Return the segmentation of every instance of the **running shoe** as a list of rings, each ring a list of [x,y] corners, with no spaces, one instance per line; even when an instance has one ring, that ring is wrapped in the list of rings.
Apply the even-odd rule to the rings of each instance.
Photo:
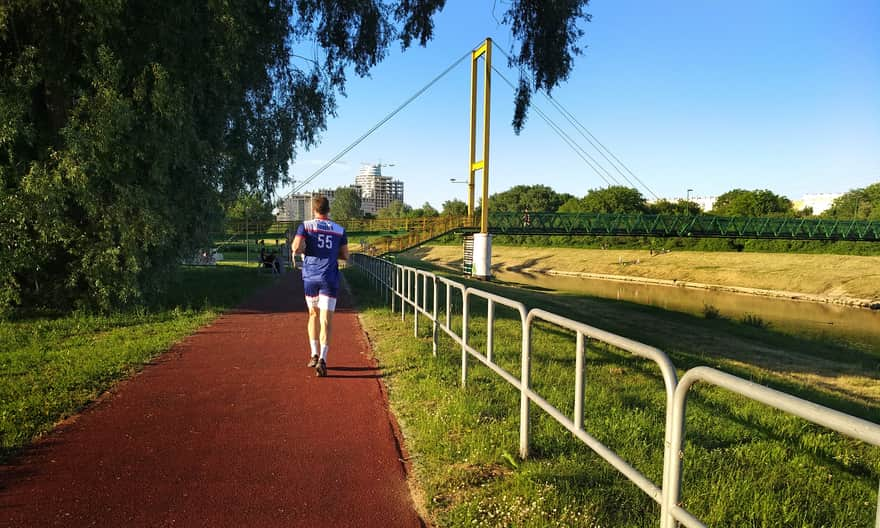
[[[312,355],[309,362],[307,365],[308,368],[316,368],[318,364],[319,360],[319,356],[315,355]]]
[[[316,374],[318,377],[322,377],[326,376],[326,374],[327,370],[325,361],[322,358],[318,363],[316,367]]]

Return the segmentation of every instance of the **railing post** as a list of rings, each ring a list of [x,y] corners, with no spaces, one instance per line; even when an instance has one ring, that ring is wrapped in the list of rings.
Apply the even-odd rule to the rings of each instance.
[[[876,515],[875,528],[880,528],[880,489],[878,489],[877,514],[876,512]]]
[[[446,327],[451,330],[451,286],[448,282],[446,285]]]
[[[435,357],[437,356],[439,342],[438,313],[438,280],[435,275],[433,278],[433,314],[432,323],[433,321],[432,330],[432,352]]]
[[[577,332],[576,355],[576,374],[575,391],[574,414],[574,424],[577,429],[583,430],[584,414],[583,410],[584,402],[584,336],[581,332]]]
[[[661,510],[661,528],[675,528],[677,522],[671,513],[671,509],[679,502],[681,491],[681,479],[683,452],[683,438],[685,429],[687,388],[680,385],[676,388],[674,399],[671,430],[669,437],[670,443],[665,453],[669,458],[669,463],[664,472],[663,486]]]
[[[487,305],[487,360],[491,363],[493,360],[494,336],[495,305],[493,300],[489,298]]]
[[[398,268],[395,266],[389,265],[389,270],[391,286],[392,291],[390,296],[391,298],[391,309],[392,315],[395,311],[396,299],[396,294],[399,287],[398,274],[399,276]]]
[[[418,338],[418,330],[419,308],[419,280],[422,276],[418,273],[414,273],[413,278],[413,308],[414,330],[414,336]]]
[[[530,384],[531,326],[529,321],[526,318],[522,323],[521,377],[520,380],[521,385],[520,414],[520,443],[519,450],[520,458],[525,459],[529,456],[530,403],[529,397],[526,392],[529,388]]]
[[[384,305],[387,305],[389,301],[389,287],[390,289],[389,280],[389,267],[387,263],[380,261],[380,267],[382,272],[383,282],[385,286],[384,291]],[[392,311],[393,313],[393,306]]]
[[[409,291],[409,273],[407,269],[401,268],[403,276],[403,287],[401,299],[401,321],[405,321],[406,303],[408,299]]]
[[[461,384],[463,388],[466,387],[467,377],[467,371],[468,363],[467,359],[468,333],[468,298],[466,290],[462,295],[463,299],[462,314],[462,338],[461,361]]]

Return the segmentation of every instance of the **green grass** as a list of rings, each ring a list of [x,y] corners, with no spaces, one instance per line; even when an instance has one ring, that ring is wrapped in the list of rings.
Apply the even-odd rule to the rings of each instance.
[[[179,279],[166,296],[152,307],[104,315],[78,312],[59,316],[34,315],[0,322],[0,460],[5,460],[36,437],[52,429],[55,424],[77,412],[117,381],[134,373],[179,340],[213,319],[223,311],[235,306],[266,281],[251,269],[238,266],[225,265],[213,267],[183,267]]]
[[[460,389],[460,348],[443,335],[437,359],[432,356],[428,321],[422,317],[419,337],[413,337],[411,313],[403,325],[398,314],[391,314],[357,270],[346,271],[360,304],[363,320],[385,374],[394,413],[400,420],[426,507],[439,526],[657,526],[660,508],[637,488],[544,413],[533,406],[531,459],[517,461],[519,393],[472,358],[467,389]],[[689,401],[682,498],[685,506],[710,526],[816,526],[835,527],[870,526],[874,519],[880,473],[880,451],[716,388],[697,384]],[[665,392],[657,369],[653,364],[596,343],[588,343],[585,428],[657,484],[661,479]],[[567,332],[542,323],[535,329],[532,378],[535,389],[565,414],[572,416],[574,392],[574,337]],[[518,377],[520,325],[513,311],[499,308],[496,329],[496,362]],[[560,297],[528,292],[523,299],[530,308],[541,305],[571,317],[581,308],[568,297],[561,300],[567,311],[559,309]],[[834,404],[837,408],[858,409],[859,405],[845,397],[795,382],[801,396]],[[723,362],[724,358],[706,358],[704,351],[682,348],[670,354],[678,367]],[[689,317],[690,325],[721,325],[747,335],[771,335],[767,330],[732,322]],[[483,349],[486,322],[477,317],[471,327],[471,345]],[[745,366],[742,373],[762,381],[760,367]],[[877,420],[876,406],[861,407],[861,413]],[[517,293],[491,285],[481,285],[510,297]],[[485,313],[485,307],[476,301],[473,313]],[[763,375],[784,387],[785,380]]]
[[[819,336],[793,335],[741,321],[668,311],[661,308],[564,292],[549,294],[535,287],[512,287],[503,283],[468,280],[421,261],[400,257],[397,262],[449,276],[465,284],[519,300],[528,306],[542,308],[665,350],[679,367],[688,368],[698,365],[709,365],[875,422],[880,421],[880,349],[839,339]]]

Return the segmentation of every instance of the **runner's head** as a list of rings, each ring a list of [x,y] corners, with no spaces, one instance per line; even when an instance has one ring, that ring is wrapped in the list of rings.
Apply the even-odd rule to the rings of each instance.
[[[312,203],[314,212],[316,216],[327,216],[330,209],[328,200],[324,195],[313,197]]]

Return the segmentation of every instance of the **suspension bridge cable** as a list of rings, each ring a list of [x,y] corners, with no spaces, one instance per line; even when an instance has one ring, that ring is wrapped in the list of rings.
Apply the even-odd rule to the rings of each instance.
[[[531,105],[533,109],[571,149],[602,179],[609,185],[621,184],[609,171],[596,160],[567,133],[548,116],[536,105]],[[516,90],[514,84],[495,67],[493,65],[492,70],[513,89]],[[600,172],[597,166],[608,176],[606,177]],[[614,179],[614,183],[610,182]]]
[[[576,123],[573,116],[566,110],[554,99],[550,98],[548,94],[542,91],[543,95],[562,115],[575,130],[597,151],[632,188],[636,188],[638,187],[627,175],[623,173],[617,165],[612,161],[608,157],[590,138],[586,136]],[[650,191],[650,189],[644,186],[646,190]]]
[[[628,181],[630,181],[611,160],[606,157],[602,151],[602,149],[606,152],[628,173],[637,181],[656,199],[660,199],[658,195],[646,184],[639,178],[600,141],[572,114],[560,103],[553,98],[550,94],[545,92],[544,96],[554,104],[561,113],[570,117],[575,123],[575,128],[584,132],[602,148],[598,149],[591,140],[585,137],[607,161]]]
[[[395,109],[388,114],[367,131],[355,140],[304,180],[300,181],[287,196],[295,194],[315,179],[326,170],[397,114],[425,92],[467,58],[471,55],[471,51],[468,51],[444,70]]]
[[[576,117],[557,101],[545,90],[539,90],[569,122],[599,153],[633,188],[638,187],[603,153],[603,149],[638,182],[646,190],[656,199],[660,199],[658,195],[640,179],[582,124],[578,121]],[[496,48],[508,59],[509,63],[514,63],[513,59],[501,48]],[[601,148],[597,147],[590,138],[596,142]],[[590,137],[584,136],[584,131]]]

